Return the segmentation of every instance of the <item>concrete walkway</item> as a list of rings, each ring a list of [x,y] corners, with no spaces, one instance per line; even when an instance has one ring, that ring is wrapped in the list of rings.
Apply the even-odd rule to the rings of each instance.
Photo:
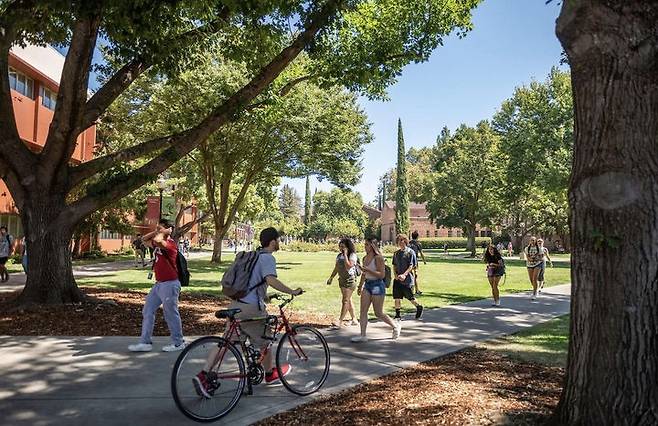
[[[100,277],[111,274],[118,271],[127,270],[135,270],[140,268],[146,270],[150,269],[150,263],[144,267],[136,266],[134,260],[122,260],[120,261],[92,263],[73,267],[73,273],[76,278],[89,277]],[[0,284],[0,292],[12,292],[21,289],[25,286],[26,276],[24,272],[16,272],[10,273],[10,277],[9,281]],[[205,251],[198,252],[190,252],[188,260],[204,258],[210,258],[213,252]]]
[[[170,393],[170,376],[177,354],[159,352],[160,347],[168,342],[166,337],[155,338],[153,353],[130,354],[125,347],[137,339],[130,337],[23,337],[0,336],[0,424],[16,426],[63,425],[172,425],[193,424],[177,410]],[[569,285],[549,288],[537,301],[531,301],[528,294],[519,294],[502,297],[502,307],[492,308],[489,299],[427,311],[421,321],[405,318],[401,338],[396,341],[390,339],[390,330],[379,323],[369,323],[368,334],[371,340],[364,344],[350,343],[349,338],[358,333],[358,327],[325,332],[331,351],[331,368],[328,380],[319,394],[332,393],[421,362],[471,346],[483,341],[509,334],[567,313],[569,309]],[[217,424],[246,425],[312,400],[313,396],[302,398],[289,393],[282,387],[268,387],[256,386],[253,396],[243,397],[232,413]]]

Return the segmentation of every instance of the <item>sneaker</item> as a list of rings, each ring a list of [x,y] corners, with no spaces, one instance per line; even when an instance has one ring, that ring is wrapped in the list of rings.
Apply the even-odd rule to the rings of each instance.
[[[349,324],[351,326],[355,326],[359,324],[356,320],[352,320]]]
[[[499,307],[500,305],[500,300],[495,302],[495,306]]]
[[[203,396],[207,399],[211,399],[211,395],[208,391],[208,380],[206,371],[200,371],[192,380],[196,392],[199,396]]]
[[[422,315],[423,311],[423,306],[421,305],[416,307],[416,313],[415,317],[416,319],[420,319]]]
[[[279,384],[280,378],[278,373],[278,369],[274,368],[270,373],[265,374],[265,381],[267,385]],[[288,375],[293,368],[288,364],[284,364],[281,368],[284,377]]]
[[[400,316],[396,316],[392,319],[397,322],[401,322],[401,320],[402,320]]]
[[[398,339],[400,335],[401,329],[402,328],[401,324],[398,324],[393,330],[392,335],[392,339]]]
[[[531,300],[534,300],[532,301],[536,300],[537,296],[537,294],[538,293],[534,292],[531,298]]]
[[[173,352],[182,350],[186,347],[186,343],[184,341],[182,344],[176,345],[172,344],[164,346],[162,349],[162,351],[167,352]]]
[[[140,343],[136,344],[133,344],[128,346],[128,350],[132,352],[148,352],[152,350],[152,344]]]
[[[359,336],[354,336],[350,338],[351,342],[358,343],[364,343],[368,341],[368,338],[365,336],[357,335]]]
[[[417,291],[415,294],[415,296],[421,296],[424,294],[420,291]]]

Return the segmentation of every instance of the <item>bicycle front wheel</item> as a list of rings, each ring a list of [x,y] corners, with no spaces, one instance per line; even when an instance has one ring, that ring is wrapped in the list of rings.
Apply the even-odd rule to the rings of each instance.
[[[172,371],[171,384],[172,395],[177,406],[185,416],[199,422],[210,422],[215,421],[229,413],[239,401],[246,383],[246,375],[244,363],[241,355],[237,348],[230,342],[220,337],[208,336],[194,341],[183,350],[177,360]]]
[[[276,356],[276,365],[281,382],[290,392],[303,396],[311,394],[320,389],[328,376],[330,365],[330,352],[326,341],[322,334],[314,328],[307,326],[294,326],[291,332],[285,334],[278,345]]]

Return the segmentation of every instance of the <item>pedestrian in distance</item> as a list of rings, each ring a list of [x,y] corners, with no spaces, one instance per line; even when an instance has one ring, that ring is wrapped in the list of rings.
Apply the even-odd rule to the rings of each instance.
[[[514,254],[513,248],[513,244],[511,240],[510,240],[507,245],[507,255],[508,257],[512,257]]]
[[[414,283],[412,271],[417,261],[414,251],[408,245],[409,241],[407,235],[399,234],[396,239],[398,249],[393,256],[393,262],[395,277],[393,284],[393,295],[395,306],[395,319],[400,320],[401,301],[404,297],[411,302],[416,308],[416,314],[415,318],[418,319],[422,317],[423,307],[416,300],[413,291]]]
[[[413,250],[416,256],[416,263],[412,272],[413,276],[415,291],[415,296],[420,296],[423,294],[420,290],[418,278],[418,272],[419,266],[418,257],[421,257],[425,265],[427,264],[425,257],[423,252],[422,245],[418,239],[419,234],[416,230],[412,234],[412,238],[409,243],[409,247]]]
[[[529,278],[533,289],[532,300],[536,300],[538,293],[538,279],[540,271],[541,271],[543,254],[537,242],[537,237],[531,237],[528,245],[524,248],[524,252],[526,260],[526,264]]]
[[[174,228],[167,219],[161,219],[154,232],[146,234],[142,239],[144,244],[155,247],[155,259],[152,270],[147,277],[151,279],[154,271],[156,281],[146,298],[143,310],[142,332],[139,343],[131,345],[127,348],[133,352],[146,352],[152,350],[152,336],[156,313],[160,306],[163,305],[164,317],[170,332],[172,343],[163,347],[162,350],[166,352],[181,351],[185,346],[181,319],[178,308],[179,297],[181,289],[176,262],[178,251],[177,244],[171,237]]]
[[[143,268],[146,264],[145,260],[146,252],[146,247],[143,242],[140,234],[136,234],[135,238],[132,240],[131,245],[134,251],[135,255],[135,265],[137,268],[140,264]]]
[[[492,306],[500,306],[500,298],[498,286],[501,278],[505,273],[505,266],[504,261],[500,252],[494,245],[490,244],[485,252],[483,257],[484,261],[487,265],[486,270],[488,280],[492,290],[493,302]]]
[[[331,324],[335,327],[342,328],[344,319],[348,312],[351,318],[350,325],[357,325],[352,300],[352,295],[357,286],[356,282],[359,271],[358,258],[354,244],[349,238],[345,238],[339,241],[339,253],[336,258],[335,265],[330,277],[327,281],[327,285],[331,285],[335,276],[338,275],[338,282],[342,297],[340,314],[337,323]]]
[[[9,258],[13,252],[13,248],[14,238],[8,232],[7,227],[3,225],[4,226],[0,226],[0,282],[5,282],[9,280],[9,274],[7,269],[6,264]]]
[[[27,241],[25,237],[23,237],[21,241],[22,252],[21,263],[24,271],[27,275],[28,267],[28,255],[26,241]]]
[[[396,324],[383,310],[386,291],[386,287],[384,279],[386,275],[385,261],[379,249],[379,245],[376,238],[367,238],[364,243],[366,255],[363,261],[363,272],[358,287],[357,292],[360,297],[360,335],[351,338],[351,342],[365,342],[368,340],[366,333],[368,322],[368,312],[372,304],[376,318],[392,327],[392,339],[398,339],[401,329],[401,324]]]
[[[545,281],[544,275],[545,275],[546,264],[546,260],[548,260],[552,269],[553,264],[549,254],[549,250],[544,246],[544,242],[542,238],[536,240],[542,254],[542,265],[537,279],[538,287],[538,293],[541,293],[543,289]]]

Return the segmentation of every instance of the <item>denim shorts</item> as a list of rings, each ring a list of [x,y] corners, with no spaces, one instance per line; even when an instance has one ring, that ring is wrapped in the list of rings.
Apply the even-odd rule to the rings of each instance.
[[[385,282],[381,279],[377,280],[366,280],[364,286],[366,291],[367,291],[373,296],[385,295],[386,291]]]

